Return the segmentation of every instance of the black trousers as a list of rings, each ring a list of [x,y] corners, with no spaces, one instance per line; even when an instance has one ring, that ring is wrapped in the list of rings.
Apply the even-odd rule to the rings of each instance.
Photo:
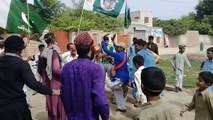
[[[7,104],[9,105],[0,106],[0,119],[3,120],[32,120],[31,113],[26,102],[14,102],[16,103]]]

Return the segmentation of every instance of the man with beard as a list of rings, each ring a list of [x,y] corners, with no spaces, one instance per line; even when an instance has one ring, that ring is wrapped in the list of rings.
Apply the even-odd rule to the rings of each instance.
[[[77,119],[80,120],[99,120],[99,115],[101,116],[102,120],[108,120],[109,118],[109,107],[105,93],[103,72],[100,66],[91,61],[94,57],[95,52],[94,51],[93,41],[88,32],[84,32],[77,35],[74,41],[77,50],[78,58],[64,65],[62,72],[62,88],[61,86],[62,99],[68,119],[71,120]]]

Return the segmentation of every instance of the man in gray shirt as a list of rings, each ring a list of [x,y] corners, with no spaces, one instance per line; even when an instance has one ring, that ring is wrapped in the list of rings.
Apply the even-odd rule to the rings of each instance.
[[[175,54],[172,58],[171,63],[172,63],[172,67],[173,67],[175,71],[176,83],[175,88],[175,92],[182,91],[182,87],[184,74],[184,70],[185,62],[189,67],[190,69],[191,67],[191,65],[185,53],[184,54],[185,50],[185,45],[179,45],[179,52]]]

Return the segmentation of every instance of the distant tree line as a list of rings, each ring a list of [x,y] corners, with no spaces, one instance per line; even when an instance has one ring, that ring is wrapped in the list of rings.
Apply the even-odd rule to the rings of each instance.
[[[188,31],[186,30],[195,30],[199,31],[200,34],[204,34],[213,35],[213,1],[211,0],[201,0],[197,6],[195,7],[196,11],[196,13],[189,13],[189,15],[181,17],[181,18],[177,20],[175,19],[166,20],[162,20],[157,18],[154,18],[154,26],[162,27],[165,33],[166,33],[169,35],[179,35],[184,34]]]

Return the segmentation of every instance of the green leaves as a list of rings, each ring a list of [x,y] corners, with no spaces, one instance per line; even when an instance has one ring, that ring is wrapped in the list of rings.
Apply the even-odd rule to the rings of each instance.
[[[179,20],[174,19],[166,20],[160,20],[156,18],[154,20],[154,26],[158,26],[163,28],[163,30],[166,34],[175,36],[177,35],[181,35],[186,33],[187,29],[186,25],[185,25]]]
[[[80,29],[80,31],[96,30],[107,31],[118,31],[122,28],[123,24],[123,23],[122,19],[109,17],[101,14],[88,11],[83,11],[83,15],[81,24]],[[74,9],[66,8],[65,11],[59,14],[55,18],[51,20],[51,24],[49,26],[50,29],[55,30],[62,30],[77,31],[80,23],[82,9]]]

